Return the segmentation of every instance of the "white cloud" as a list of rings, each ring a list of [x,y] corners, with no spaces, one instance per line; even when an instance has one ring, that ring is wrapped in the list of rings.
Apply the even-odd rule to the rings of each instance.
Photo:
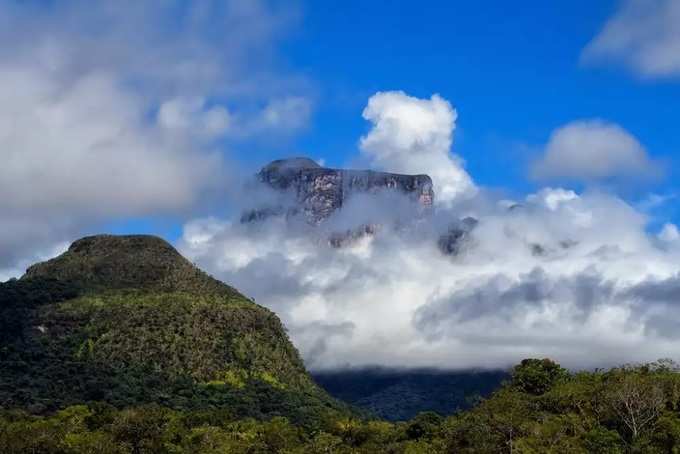
[[[282,128],[290,130],[295,130],[307,125],[311,113],[312,107],[309,99],[302,97],[292,96],[279,99],[272,100],[263,110],[258,126],[264,129],[273,127],[276,128]]]
[[[553,211],[557,210],[562,203],[578,199],[578,195],[572,190],[566,190],[562,188],[558,188],[554,189],[550,188],[544,188],[536,194],[531,194],[526,198],[531,202],[544,204],[549,209]]]
[[[680,0],[624,0],[618,11],[607,22],[602,30],[586,47],[582,57],[585,62],[594,62],[604,60],[622,62],[643,76],[652,77],[680,76]]]
[[[6,212],[29,211],[57,215],[61,213],[103,215],[135,215],[149,212],[175,209],[188,206],[206,185],[214,184],[219,174],[220,158],[188,142],[170,142],[153,124],[144,121],[144,105],[137,96],[122,89],[115,77],[105,74],[92,73],[63,84],[35,71],[4,66],[0,72],[0,124],[6,125],[0,132],[0,146],[4,163],[0,168],[0,193],[13,195],[0,201],[0,208]]]
[[[644,199],[637,203],[637,207],[644,212],[652,212],[663,208],[669,204],[677,199],[677,194],[671,193],[662,194],[650,193]]]
[[[163,102],[160,106],[158,113],[158,122],[163,128],[172,133],[196,135],[200,138],[212,139],[220,136],[226,134],[230,126],[230,115],[224,106],[206,107],[206,102],[204,98],[191,98],[185,99],[177,98]]]
[[[213,218],[188,222],[178,246],[182,252],[212,274],[233,285],[280,315],[310,368],[317,369],[359,366],[471,368],[476,367],[505,367],[527,356],[551,357],[571,367],[589,367],[680,356],[680,349],[673,340],[672,300],[676,287],[680,250],[647,233],[648,216],[616,196],[601,192],[580,193],[559,187],[541,189],[518,202],[499,200],[482,189],[476,188],[449,152],[455,114],[448,103],[438,97],[421,101],[398,92],[373,96],[364,114],[375,126],[362,140],[362,152],[385,169],[409,172],[412,166],[433,176],[435,186],[452,188],[450,202],[439,205],[433,217],[421,219],[401,207],[400,201],[375,195],[353,199],[322,226],[314,227],[279,217],[257,223],[237,223]],[[381,226],[373,236],[364,236],[338,249],[328,245],[329,234],[376,221]],[[620,130],[596,122],[594,136],[576,143],[597,146]],[[560,132],[549,150],[563,150]],[[623,165],[605,149],[608,164]],[[675,230],[667,226],[660,238],[671,238]],[[462,222],[465,216],[474,216],[478,223]],[[438,163],[447,172],[437,173],[433,163]],[[630,156],[630,138],[622,142]],[[461,235],[460,225],[473,226]],[[457,255],[445,255],[442,250],[457,251]],[[594,175],[611,174],[611,167]],[[584,125],[589,134],[593,125]]]
[[[54,245],[102,223],[131,216],[184,215],[203,203],[207,195],[228,184],[227,156],[218,151],[224,138],[246,139],[260,133],[280,134],[304,127],[312,108],[305,95],[305,86],[273,67],[274,40],[294,17],[263,2],[235,0],[220,2],[97,2],[69,0],[50,6],[0,0],[0,41],[13,44],[0,48],[0,193],[4,195],[0,203],[0,269],[18,269]]]
[[[363,112],[363,117],[373,124],[371,131],[361,139],[360,145],[363,155],[368,157],[372,165],[383,170],[400,173],[419,173],[428,174],[433,180],[437,203],[446,205],[461,197],[467,197],[475,193],[475,187],[470,177],[463,168],[462,160],[451,153],[452,138],[457,114],[449,102],[435,94],[429,100],[412,97],[400,91],[380,92],[372,96]]]
[[[375,237],[367,237],[348,247],[337,249],[326,246],[323,232],[292,225],[281,219],[258,225],[246,225],[213,219],[188,223],[179,250],[210,272],[279,313],[310,367],[318,369],[348,366],[379,365],[397,367],[503,367],[529,356],[549,356],[571,367],[591,367],[680,355],[680,349],[654,314],[663,309],[662,302],[646,308],[647,298],[664,298],[676,272],[680,250],[660,247],[656,239],[645,232],[646,217],[620,199],[603,193],[579,194],[558,188],[527,196],[523,203],[509,210],[474,198],[479,222],[459,256],[444,256],[437,247],[438,237],[461,213],[440,209],[431,221],[396,230],[384,227]],[[380,207],[375,207],[363,206],[369,212]]]
[[[644,180],[660,176],[660,168],[649,156],[644,146],[630,133],[618,125],[598,120],[585,120],[573,122],[559,128],[553,132],[545,148],[544,155],[532,165],[532,176],[540,180],[553,179],[564,179],[589,182],[616,178]]]
[[[670,223],[666,223],[663,227],[658,236],[660,240],[669,243],[678,242],[680,239],[680,232],[677,226]]]

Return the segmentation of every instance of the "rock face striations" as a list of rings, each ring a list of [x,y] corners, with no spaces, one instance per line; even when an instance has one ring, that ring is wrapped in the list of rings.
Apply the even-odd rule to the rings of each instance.
[[[301,157],[274,161],[263,168],[257,175],[258,180],[276,191],[290,194],[293,199],[293,206],[286,208],[276,207],[254,210],[244,215],[243,221],[252,221],[272,214],[303,215],[306,221],[314,225],[318,225],[328,218],[336,211],[344,206],[355,194],[374,194],[389,192],[404,195],[414,202],[421,212],[426,212],[432,209],[434,198],[431,178],[426,175],[405,175],[365,170],[357,170],[337,169],[321,167],[311,159]]]
[[[359,196],[368,197],[369,203],[362,214],[356,218],[343,219],[340,227],[333,223],[323,231],[329,245],[337,249],[350,244],[364,237],[376,234],[388,223],[397,228],[419,228],[420,222],[434,212],[434,192],[431,178],[427,175],[406,175],[375,171],[325,168],[305,156],[273,161],[261,169],[256,176],[257,184],[273,191],[274,197],[268,197],[265,205],[245,212],[240,219],[243,224],[265,220],[271,217],[284,216],[288,219],[302,219],[309,225],[320,226],[335,213],[349,206],[349,202]],[[477,225],[477,219],[469,217],[462,219],[455,219],[450,222],[446,231],[442,232],[437,240],[438,248],[443,254],[453,256],[459,255],[470,241],[471,233]],[[382,199],[377,197],[385,195],[389,197]]]

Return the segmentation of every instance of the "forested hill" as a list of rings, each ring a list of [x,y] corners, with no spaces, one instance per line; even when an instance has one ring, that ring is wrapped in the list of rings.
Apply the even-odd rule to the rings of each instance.
[[[677,365],[667,361],[645,365],[572,373],[548,359],[527,359],[513,369],[504,385],[486,398],[480,398],[473,408],[453,414],[421,413],[406,422],[391,422],[356,413],[314,384],[276,315],[201,272],[161,239],[142,236],[97,236],[78,241],[62,256],[31,268],[23,278],[0,284],[0,454],[46,453],[71,454],[339,453],[344,454],[537,453],[680,453],[680,376]],[[397,388],[390,387],[388,411],[401,412]],[[452,386],[438,388],[445,395]],[[368,395],[374,395],[375,388],[368,385]]]
[[[175,409],[221,408],[238,417],[252,416],[257,418],[285,416],[302,425],[315,423],[323,412],[346,414],[345,406],[331,398],[312,381],[277,316],[196,268],[165,241],[152,236],[116,236],[104,235],[84,238],[75,242],[62,256],[30,267],[24,277],[0,285],[0,406],[5,409],[21,409],[38,414],[49,413],[75,404],[105,402],[119,408],[153,403]]]
[[[602,371],[570,373],[552,361],[535,359],[524,361],[513,369],[511,378],[502,388],[470,410],[447,417],[430,412],[422,413],[407,422],[394,423],[338,415],[317,415],[316,426],[301,425],[283,417],[249,418],[238,416],[228,407],[212,406],[200,409],[177,409],[162,405],[137,405],[120,409],[100,403],[74,406],[43,416],[34,416],[21,411],[0,412],[0,452],[7,454],[33,453],[88,454],[186,453],[195,454],[237,453],[326,454],[460,454],[573,454],[672,454],[680,451],[680,376],[675,365],[665,362]]]

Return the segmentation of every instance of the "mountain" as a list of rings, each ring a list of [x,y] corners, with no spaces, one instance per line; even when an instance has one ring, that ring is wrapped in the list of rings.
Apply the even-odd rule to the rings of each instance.
[[[163,240],[146,236],[94,236],[77,241],[60,257],[31,267],[21,279],[0,284],[0,452],[4,454],[43,453],[75,454],[206,453],[490,453],[510,452],[629,453],[672,453],[680,450],[679,366],[667,360],[645,365],[571,373],[549,359],[525,359],[508,374],[488,372],[461,374],[427,371],[352,371],[315,376],[335,395],[367,407],[387,419],[402,420],[427,407],[444,412],[474,403],[473,408],[448,416],[425,411],[402,423],[362,417],[326,394],[310,377],[276,316],[193,266]],[[503,387],[489,394],[504,377]]]
[[[256,175],[256,187],[265,188],[271,192],[264,202],[255,197],[259,202],[241,215],[241,223],[260,222],[279,215],[294,220],[302,219],[307,225],[318,226],[324,224],[331,216],[345,208],[351,200],[361,196],[371,204],[362,210],[361,220],[353,219],[341,228],[327,232],[328,244],[333,247],[342,247],[363,237],[378,234],[388,218],[393,217],[389,222],[395,227],[413,227],[433,213],[435,195],[429,175],[407,175],[367,170],[339,169],[322,167],[313,160],[303,157],[295,157],[273,161],[262,168]],[[445,230],[440,232],[436,242],[442,254],[454,256],[459,254],[468,242],[471,233],[478,223],[475,218],[467,217],[462,219],[452,219]],[[399,198],[383,199],[375,198],[370,202],[372,196],[398,196]]]
[[[38,414],[85,402],[105,402],[120,408],[153,403],[176,409],[223,408],[237,416],[265,417],[283,415],[300,424],[313,424],[323,414],[348,414],[347,408],[330,397],[314,383],[276,315],[198,269],[162,239],[150,236],[121,236],[102,235],[84,238],[75,242],[59,257],[30,267],[21,279],[0,284],[0,409],[22,408]]]
[[[243,220],[248,221],[257,220],[272,214],[301,215],[310,224],[317,225],[329,218],[332,214],[341,208],[354,196],[361,194],[375,194],[381,192],[390,192],[407,196],[421,211],[426,212],[432,208],[434,197],[431,178],[427,175],[406,175],[366,170],[334,169],[322,167],[309,158],[299,157],[273,161],[261,169],[257,176],[259,182],[279,193],[286,193],[292,197],[292,204],[286,207],[279,205],[255,209],[243,215]]]

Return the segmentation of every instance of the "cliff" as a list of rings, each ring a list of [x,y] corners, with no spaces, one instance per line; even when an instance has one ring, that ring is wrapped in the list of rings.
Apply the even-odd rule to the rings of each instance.
[[[257,175],[258,181],[277,191],[290,194],[295,202],[289,207],[266,207],[250,211],[243,216],[244,221],[257,220],[272,214],[303,215],[307,222],[318,225],[344,206],[356,194],[376,194],[382,192],[388,192],[405,195],[422,213],[432,209],[434,198],[431,178],[426,175],[406,175],[366,170],[357,170],[326,168],[307,158],[292,158],[274,161],[263,168]]]

